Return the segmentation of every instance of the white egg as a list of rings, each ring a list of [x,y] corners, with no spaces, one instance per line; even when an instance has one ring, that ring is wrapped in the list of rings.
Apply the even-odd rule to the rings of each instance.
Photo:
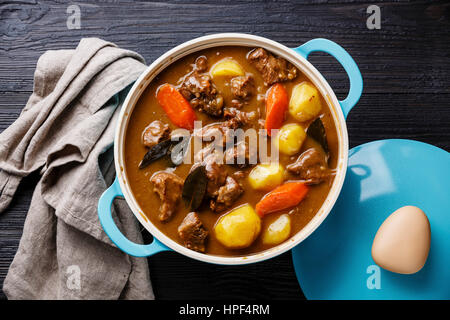
[[[423,268],[428,256],[431,236],[430,225],[427,217],[422,210],[414,206],[405,206],[392,213],[382,224],[378,230],[374,239],[372,247],[372,257],[376,264],[385,269],[394,272],[404,274],[412,274],[417,272]]]

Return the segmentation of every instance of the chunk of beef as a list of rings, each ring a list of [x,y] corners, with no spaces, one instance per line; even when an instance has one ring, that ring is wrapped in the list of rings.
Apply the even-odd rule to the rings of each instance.
[[[182,92],[185,97],[187,92],[191,94],[186,98],[189,100],[192,107],[212,116],[221,116],[223,111],[223,97],[219,94],[217,90],[213,85],[210,76],[206,74],[200,74],[195,71],[190,75],[186,78],[182,85]]]
[[[142,134],[142,144],[147,147],[151,147],[168,138],[169,138],[170,133],[170,129],[168,124],[163,123],[158,120],[154,120],[156,121],[151,122],[144,130]]]
[[[217,197],[220,187],[224,185],[226,181],[227,173],[224,167],[224,165],[218,162],[216,157],[214,154],[210,154],[205,158],[204,163],[208,180],[206,192],[209,197]]]
[[[208,144],[197,152],[194,156],[194,163],[202,163],[209,155],[214,154],[215,154],[215,148],[214,143],[210,143]],[[193,169],[192,167],[191,171]]]
[[[187,74],[184,78],[179,88],[179,90],[184,97],[190,102],[191,106],[203,112],[213,116],[221,116],[223,112],[223,98],[215,87],[209,74],[203,73],[207,68],[207,62],[206,57],[202,56],[195,61],[194,70]]]
[[[194,136],[206,142],[210,141],[215,143],[216,145],[220,145],[224,147],[228,145],[234,144],[235,134],[234,130],[238,127],[239,123],[234,120],[233,121],[229,121],[213,123],[206,126],[198,130],[194,131]]]
[[[236,99],[232,99],[231,102],[231,106],[234,108],[238,109],[242,109],[244,105],[244,102],[242,100]],[[225,108],[224,111],[225,113]]]
[[[265,129],[265,119],[258,119],[258,128],[261,129]]]
[[[156,173],[152,176],[151,181],[153,183],[154,187],[153,191],[159,195],[161,201],[160,212],[159,217],[160,221],[165,222],[169,220],[175,212],[178,202],[181,197],[183,184],[184,180],[173,173],[162,171]]]
[[[208,235],[208,231],[204,227],[197,213],[193,212],[189,212],[186,216],[178,228],[178,233],[183,242],[185,247],[192,250],[200,252],[205,252],[205,241]]]
[[[243,112],[238,110],[234,108],[224,108],[224,116],[226,121],[209,124],[201,128],[194,131],[193,136],[206,142],[211,141],[218,145],[227,146],[234,144],[235,140],[235,130],[239,128],[243,127],[249,124],[256,119],[256,112]]]
[[[206,192],[206,196],[211,199],[210,202],[210,208],[215,212],[221,211],[228,207],[243,193],[243,189],[236,181],[233,177],[228,175],[225,165],[221,162],[218,156],[210,146],[205,147],[206,151],[202,163],[205,167],[207,180]],[[195,168],[195,164],[192,168]]]
[[[194,63],[195,69],[199,72],[206,72],[208,68],[207,58],[204,56],[199,56],[195,61],[195,65]]]
[[[206,74],[202,74],[195,70],[187,74],[184,78],[182,83],[180,87],[180,91],[187,100],[191,100],[195,98],[199,99],[203,97],[203,96],[212,95],[215,93],[213,90],[210,76]]]
[[[314,148],[310,148],[301,154],[295,163],[291,164],[287,166],[287,170],[291,173],[299,175],[301,179],[306,180],[310,184],[317,184],[329,178],[331,174],[329,170],[325,159],[325,155],[321,152]]]
[[[244,112],[239,110],[235,108],[225,108],[224,111],[224,118],[228,120],[226,123],[227,126],[232,128],[234,129],[246,126],[252,122],[256,119],[256,114],[254,111],[250,112]]]
[[[248,100],[254,93],[255,88],[254,83],[253,77],[249,76],[239,76],[231,79],[231,91],[234,97],[241,100]]]
[[[224,146],[234,143],[234,138],[235,136],[234,129],[229,127],[224,121],[219,123],[214,123],[206,126],[195,132],[194,131],[194,136],[206,142],[210,141],[217,145]]]
[[[244,171],[239,171],[241,170],[234,172],[232,175],[233,178],[237,181],[243,180],[244,179],[246,175]]]
[[[241,196],[244,191],[242,187],[237,183],[235,179],[230,176],[226,177],[226,184],[219,188],[217,198],[210,200],[210,208],[215,212],[219,212],[224,210],[229,207]]]
[[[235,165],[240,168],[244,168],[250,164],[256,164],[257,160],[257,151],[254,147],[250,150],[249,144],[245,141],[239,141],[232,147],[228,148],[225,152],[225,163]]]
[[[298,74],[297,68],[283,58],[279,57],[275,57],[264,49],[262,48],[257,48],[251,52],[248,56],[249,61],[251,62],[262,75],[263,79],[266,84],[271,85],[275,83],[294,79]]]

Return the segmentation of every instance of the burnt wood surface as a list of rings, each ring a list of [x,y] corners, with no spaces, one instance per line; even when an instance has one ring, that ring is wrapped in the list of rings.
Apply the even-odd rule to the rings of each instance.
[[[390,138],[406,138],[426,142],[450,151],[450,5],[448,1],[386,2],[348,0],[324,1],[182,1],[146,2],[141,1],[75,2],[81,8],[81,29],[69,30],[66,25],[68,1],[10,1],[0,0],[0,132],[9,126],[19,115],[33,89],[33,72],[39,56],[47,50],[75,48],[81,37],[99,37],[138,52],[150,63],[170,48],[196,37],[212,33],[229,32],[241,32],[264,36],[290,47],[295,47],[313,38],[327,38],[340,44],[354,57],[364,77],[364,91],[361,99],[349,115],[347,122],[351,147],[374,140]],[[304,299],[302,292],[296,280],[290,252],[265,262],[239,267],[216,266],[195,261],[172,252],[164,252],[148,259],[155,293],[159,299],[220,299],[224,298],[251,299]],[[30,199],[39,176],[34,174],[23,181],[9,209],[0,216],[0,287],[17,249]],[[348,79],[342,68],[333,58],[323,54],[312,54],[310,60],[324,75],[341,99],[348,93]],[[381,9],[381,30],[370,30],[366,27],[367,7],[377,3]],[[6,297],[0,290],[0,298]]]

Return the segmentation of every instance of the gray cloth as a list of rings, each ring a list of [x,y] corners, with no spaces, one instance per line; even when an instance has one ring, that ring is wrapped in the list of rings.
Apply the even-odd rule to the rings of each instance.
[[[22,178],[39,169],[42,176],[34,192],[19,247],[5,280],[3,290],[9,299],[154,299],[146,259],[130,257],[114,246],[102,229],[97,214],[97,203],[100,196],[112,181],[115,174],[112,148],[115,126],[120,108],[128,89],[145,68],[144,59],[139,55],[99,39],[81,39],[76,50],[47,51],[39,59],[35,73],[33,93],[19,118],[0,135],[0,212],[4,211],[9,204]],[[116,200],[113,207],[114,217],[119,227],[130,240],[143,243],[137,222],[124,200]]]

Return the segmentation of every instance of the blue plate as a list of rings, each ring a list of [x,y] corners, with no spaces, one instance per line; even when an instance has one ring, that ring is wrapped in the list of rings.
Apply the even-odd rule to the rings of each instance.
[[[333,210],[320,227],[308,238],[292,250],[292,254],[297,278],[307,299],[450,299],[450,154],[443,150],[427,144],[409,140],[381,140],[361,145],[350,150],[347,174],[343,189]],[[371,256],[372,241],[380,225],[394,210],[406,205],[414,205],[420,208],[427,214],[431,227],[431,249],[426,264],[418,273],[411,275],[403,275],[390,272],[376,266]]]

